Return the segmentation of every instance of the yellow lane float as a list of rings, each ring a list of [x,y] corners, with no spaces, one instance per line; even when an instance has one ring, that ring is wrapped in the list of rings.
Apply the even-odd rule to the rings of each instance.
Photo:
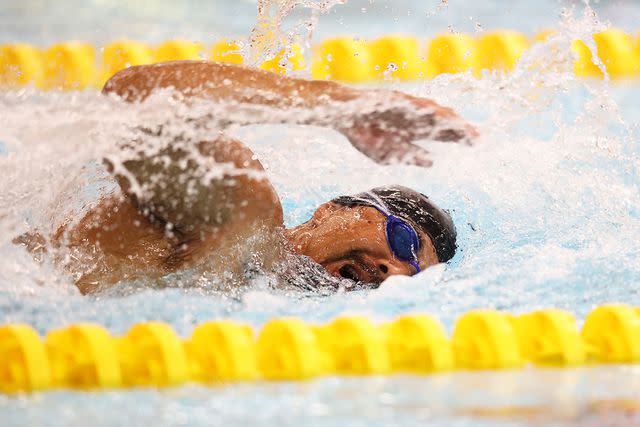
[[[462,34],[451,34],[436,37],[428,44],[427,55],[426,78],[433,78],[441,74],[454,74],[467,71],[476,67],[477,57],[476,41],[472,37]]]
[[[148,322],[134,325],[123,338],[118,339],[118,343],[123,380],[127,386],[170,386],[184,383],[189,379],[190,373],[186,353],[182,342],[169,325],[158,322]]]
[[[221,62],[231,63],[236,64],[243,64],[243,56],[240,54],[241,50],[237,43],[226,39],[223,39],[213,44],[211,50],[210,59],[214,61]]]
[[[393,81],[411,81],[473,70],[474,76],[481,77],[483,70],[509,72],[531,43],[523,33],[503,30],[484,33],[476,38],[462,34],[441,34],[426,42],[425,47],[417,37],[406,35],[390,35],[371,40],[351,36],[329,38],[312,47],[312,59],[309,70],[313,79],[334,80],[349,83],[365,83],[382,80]],[[154,49],[145,43],[127,40],[113,42],[99,49],[82,42],[59,43],[44,49],[21,43],[0,45],[0,89],[13,89],[31,85],[43,89],[81,90],[93,86],[101,87],[110,76],[127,67],[165,61],[206,59],[237,64],[245,63],[243,55],[249,53],[245,48],[246,41],[225,39],[216,41],[209,49],[199,42],[176,39],[163,42]],[[640,34],[636,38],[618,29],[612,28],[593,35],[593,46],[597,56],[595,65],[591,50],[583,40],[574,40],[571,48],[576,58],[573,64],[574,73],[579,77],[603,78],[602,66],[611,79],[628,79],[640,77]],[[284,43],[284,48],[258,66],[262,69],[283,74],[304,71],[307,67],[303,50],[299,44]],[[539,42],[554,34],[556,30],[546,30],[534,36],[532,41]],[[267,53],[273,36],[268,32],[259,46]],[[95,52],[100,50],[102,54],[97,59]],[[541,73],[544,69],[543,64],[538,67]]]
[[[285,74],[295,71],[305,70],[305,62],[301,47],[297,44],[293,44],[281,50],[275,57],[262,63],[260,68],[269,71]]]
[[[456,323],[452,339],[457,364],[460,368],[473,370],[514,368],[522,366],[524,361],[521,356],[516,333],[509,318],[506,314],[491,310],[480,310],[470,312],[462,316]]]
[[[141,42],[126,40],[111,43],[104,47],[102,58],[102,69],[98,84],[100,87],[112,76],[119,71],[132,66],[154,63],[153,49],[147,44]]]
[[[590,345],[597,361],[604,363],[640,363],[640,317],[636,309],[621,304],[619,305],[609,305],[598,307],[587,316],[582,332],[582,336],[585,342]]]
[[[103,327],[91,324],[77,324],[66,328],[49,332],[45,339],[45,344],[49,358],[53,387],[67,387],[81,389],[113,388],[122,386],[121,370],[115,341]]]
[[[524,34],[513,31],[497,31],[493,32],[489,32],[481,36],[477,41],[476,65],[478,74],[483,70],[493,70],[508,71],[512,69],[529,44],[527,38]]]
[[[252,380],[258,377],[256,362],[253,332],[248,326],[233,321],[213,321],[202,324],[195,328],[190,339],[185,342],[185,347],[191,368],[191,378],[197,381],[205,383],[224,381]]]
[[[640,363],[640,309],[623,304],[601,305],[588,315],[580,333],[572,314],[556,309],[541,310],[516,316],[493,310],[475,310],[462,315],[455,323],[452,337],[448,338],[439,322],[433,317],[419,314],[403,316],[393,321],[376,325],[364,316],[340,317],[325,325],[312,325],[293,318],[270,319],[257,334],[249,325],[227,320],[206,322],[194,328],[192,335],[183,341],[168,324],[158,322],[136,323],[123,337],[113,337],[101,326],[82,323],[49,332],[43,340],[29,325],[0,325],[0,392],[7,394],[38,391],[54,388],[88,390],[139,387],[161,387],[182,385],[187,382],[211,383],[264,380],[306,380],[328,375],[383,375],[395,373],[428,374],[458,370],[517,369],[528,363],[546,367],[561,367],[603,363]]]
[[[425,58],[420,53],[420,43],[415,37],[407,36],[386,36],[374,40],[369,43],[370,58],[374,71],[375,77],[382,80],[397,79],[406,81],[415,80],[424,77],[426,66]]]
[[[390,371],[389,357],[383,331],[373,325],[369,319],[364,317],[342,317],[336,319],[330,324],[318,329],[322,349],[333,362],[334,372],[339,374],[350,375],[382,374]]]
[[[311,68],[311,72],[314,79],[319,79],[323,80],[327,79],[353,83],[366,82],[373,80],[375,76],[373,62],[370,54],[370,50],[366,40],[350,37],[340,37],[326,40],[314,48],[313,59]]]
[[[610,29],[603,32],[597,33],[592,36],[595,43],[597,56],[611,78],[615,79],[630,78],[640,75],[640,53],[634,45],[634,42],[631,36],[618,29]],[[602,78],[604,74],[602,70],[594,63],[592,53],[586,44],[581,40],[577,40],[573,42],[572,49],[577,56],[574,66],[574,72],[577,76],[586,77],[595,77]]]
[[[17,324],[0,326],[0,391],[5,393],[26,392],[37,391],[51,387],[51,373],[48,356],[44,344],[40,339],[38,335],[30,326]]]
[[[565,366],[578,365],[585,362],[585,347],[580,337],[575,320],[572,314],[560,310],[550,309],[526,314],[516,317],[513,321],[517,336],[521,353],[525,359],[543,366]]]
[[[447,371],[454,369],[455,365],[454,353],[451,343],[446,336],[444,330],[438,321],[428,315],[413,315],[401,317],[395,321],[388,324],[385,332],[387,337],[387,345],[392,371],[397,372],[428,373]]]
[[[265,379],[274,380],[299,380],[311,378],[325,372],[317,339],[311,327],[297,319],[285,319],[273,319],[264,326],[257,340],[257,351],[258,365]]]
[[[93,46],[85,43],[77,42],[67,42],[53,45],[45,50],[43,58],[43,78],[41,86],[44,89],[81,90],[91,86],[95,83],[95,78],[97,71],[95,54]]]
[[[154,62],[162,62],[178,60],[192,60],[205,59],[205,47],[200,43],[177,39],[175,40],[168,40],[156,47],[153,53]]]
[[[0,88],[6,89],[14,88],[31,84],[39,87],[42,81],[43,67],[43,63],[42,54],[38,48],[24,43],[17,43],[15,44],[0,45]]]

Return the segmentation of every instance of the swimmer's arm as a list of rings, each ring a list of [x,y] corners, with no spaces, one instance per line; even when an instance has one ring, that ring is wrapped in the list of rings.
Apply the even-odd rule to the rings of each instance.
[[[195,96],[219,102],[232,102],[261,105],[283,108],[300,107],[306,109],[325,106],[357,99],[361,96],[361,91],[328,81],[310,80],[287,77],[273,72],[226,63],[206,61],[175,61],[131,67],[117,73],[107,81],[102,92],[108,94],[113,93],[130,102],[144,101],[154,90],[161,88],[172,88],[188,97]]]
[[[129,68],[118,73],[106,83],[103,92],[116,94],[129,101],[142,101],[158,88],[173,88],[188,97],[192,96],[209,99],[218,102],[263,107],[275,107],[262,114],[242,114],[237,117],[230,116],[235,123],[293,123],[326,126],[337,130],[346,136],[353,146],[379,163],[403,162],[427,166],[431,164],[426,151],[411,142],[417,139],[429,139],[446,142],[470,142],[478,135],[473,128],[450,109],[439,105],[431,100],[412,96],[398,91],[361,89],[345,86],[335,82],[286,77],[276,73],[230,64],[202,61],[177,61]]]
[[[108,171],[116,177],[121,188],[139,210],[156,220],[169,224],[169,230],[190,234],[207,229],[228,228],[231,223],[243,222],[248,228],[260,223],[271,228],[282,226],[283,216],[280,201],[261,164],[251,150],[239,141],[223,136],[211,141],[191,141],[187,139],[174,139],[166,140],[159,136],[151,136],[151,149],[145,150],[145,139],[123,144],[120,152],[105,159]]]

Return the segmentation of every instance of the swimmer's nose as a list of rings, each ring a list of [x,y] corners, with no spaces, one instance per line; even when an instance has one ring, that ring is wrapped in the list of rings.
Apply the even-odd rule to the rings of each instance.
[[[387,260],[378,260],[377,267],[382,278],[385,279],[390,276],[395,275],[409,275],[413,273],[403,265],[397,265],[394,263]]]

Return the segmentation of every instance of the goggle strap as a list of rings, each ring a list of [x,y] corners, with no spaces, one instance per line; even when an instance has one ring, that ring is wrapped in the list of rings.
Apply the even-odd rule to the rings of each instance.
[[[385,204],[379,197],[379,196],[372,192],[365,192],[364,195],[368,197],[372,201],[376,202],[376,203],[371,205],[382,213],[388,218],[391,214],[388,209],[387,209]]]

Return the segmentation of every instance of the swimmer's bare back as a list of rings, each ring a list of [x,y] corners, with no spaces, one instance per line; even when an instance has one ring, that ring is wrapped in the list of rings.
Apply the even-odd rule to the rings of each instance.
[[[239,277],[245,267],[244,258],[251,257],[263,269],[270,270],[283,251],[283,222],[280,201],[254,154],[239,141],[222,136],[214,141],[174,141],[163,150],[152,155],[127,158],[121,162],[105,159],[108,169],[120,184],[123,193],[102,199],[75,227],[61,227],[53,238],[53,246],[68,251],[64,263],[82,293],[89,293],[124,279],[155,278],[187,268],[196,268]],[[141,102],[158,88],[171,88],[188,98],[200,98],[215,102],[254,105],[299,113],[285,122],[331,127],[344,134],[354,147],[379,163],[401,162],[425,166],[432,165],[427,152],[411,142],[416,139],[428,138],[446,142],[471,142],[476,135],[475,130],[449,109],[428,100],[393,91],[355,89],[332,82],[296,79],[269,72],[234,65],[202,61],[179,61],[130,68],[117,73],[105,85],[102,93],[119,96],[127,102]],[[228,168],[212,177],[206,172],[219,168],[222,163]],[[138,141],[132,141],[122,149],[136,152]],[[16,240],[29,246],[29,239],[22,236]]]

